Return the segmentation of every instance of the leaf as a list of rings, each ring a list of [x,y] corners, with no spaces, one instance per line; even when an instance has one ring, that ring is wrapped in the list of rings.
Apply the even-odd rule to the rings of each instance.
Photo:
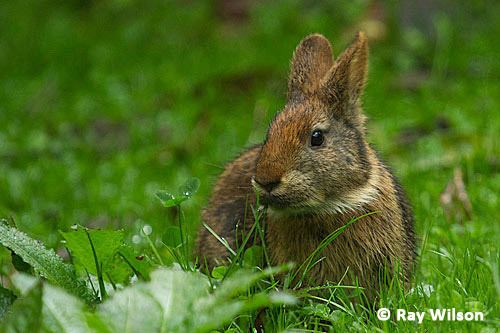
[[[269,294],[259,294],[249,297],[240,297],[241,292],[246,290],[259,279],[270,274],[276,270],[247,274],[246,272],[228,279],[228,283],[222,283],[211,295],[208,278],[199,272],[187,272],[174,269],[159,269],[151,274],[151,281],[139,283],[116,293],[98,307],[97,314],[110,325],[110,329],[114,332],[126,333],[131,332],[207,332],[222,327],[242,313],[274,304],[288,304],[294,301],[294,298],[284,296],[280,297],[273,293]]]
[[[20,290],[23,295],[20,300],[15,302],[13,306],[13,310],[9,315],[3,328],[2,332],[62,332],[73,333],[98,332],[90,327],[89,322],[99,322],[95,316],[87,310],[84,303],[79,299],[59,288],[38,280],[30,276],[18,273],[13,276],[13,283]]]
[[[44,290],[43,301],[43,326],[47,331],[56,332],[63,332],[74,333],[81,332],[83,333],[90,332],[90,328],[87,323],[87,319],[84,311],[84,304],[78,299],[66,293],[62,290],[45,283],[43,290]]]
[[[0,320],[8,310],[12,303],[15,301],[16,297],[12,291],[1,286],[0,287]]]
[[[198,191],[200,184],[200,182],[198,178],[189,178],[179,189],[180,195],[184,196],[186,199],[191,197]]]
[[[252,273],[242,270],[225,280],[220,287],[215,290],[215,292],[207,297],[197,299],[193,308],[193,312],[198,314],[196,318],[196,326],[188,328],[188,332],[204,332],[216,329],[227,323],[240,314],[255,310],[264,307],[280,304],[295,304],[295,298],[290,295],[283,293],[258,293],[246,298],[241,295],[247,294],[250,287],[260,280],[266,277],[289,269],[287,265],[280,267],[267,269],[261,272]]]
[[[219,280],[222,280],[226,274],[228,270],[229,269],[225,266],[216,266],[218,267],[214,267],[212,271],[212,277]]]
[[[189,314],[193,297],[202,297],[203,293],[208,294],[208,281],[203,275],[199,274],[170,269],[171,270],[161,269],[151,273],[151,281],[147,283],[140,283],[117,293],[98,307],[98,313],[110,324],[113,331],[122,333],[133,332],[182,332],[183,322]]]
[[[69,250],[73,258],[73,261],[77,270],[83,273],[86,271],[97,276],[96,264],[94,259],[92,247],[89,240],[90,235],[99,264],[101,264],[104,277],[109,281],[107,277],[110,274],[114,274],[113,277],[121,282],[127,279],[132,273],[132,271],[125,262],[116,261],[114,258],[123,243],[124,235],[123,230],[114,231],[108,230],[87,230],[83,227],[79,226],[75,231],[60,232],[66,241],[66,246]],[[121,264],[121,268],[116,266]]]
[[[163,206],[169,208],[177,205],[176,197],[170,193],[166,191],[162,190],[160,190],[155,193],[155,194],[157,197],[161,202]]]
[[[212,294],[208,278],[199,272],[187,272],[172,268],[168,269],[162,268],[151,273],[151,281],[137,283],[117,292],[97,307],[96,311],[92,312],[77,298],[61,289],[27,275],[18,273],[13,276],[12,281],[22,295],[14,304],[0,327],[0,332],[89,332],[118,333],[139,332],[143,333],[164,332],[180,333],[189,332],[206,332],[223,327],[243,313],[272,305],[293,303],[296,299],[284,293],[260,293],[247,297],[248,288],[260,279],[281,269],[254,273],[241,272],[227,279]]]
[[[155,193],[157,197],[162,203],[163,206],[167,208],[177,206],[194,195],[198,191],[200,183],[199,178],[189,178],[184,184],[180,186],[178,195],[174,195],[164,190],[160,190]]]
[[[123,260],[138,277],[148,280],[151,271],[153,267],[151,263],[143,256],[138,256],[135,252],[133,248],[128,245],[124,244],[119,248],[118,253],[119,257]]]
[[[162,239],[164,244],[169,247],[174,248],[178,247],[182,242],[181,243],[181,238],[180,236],[181,232],[179,227],[177,226],[167,225],[164,229],[163,235]]]
[[[262,267],[264,258],[264,253],[262,247],[257,245],[254,245],[249,248],[244,252],[243,261],[243,267],[248,268],[258,267]]]
[[[249,287],[253,285],[260,280],[264,279],[265,277],[273,275],[290,269],[292,265],[283,265],[281,266],[272,268],[268,268],[260,272],[250,273],[246,270],[241,270],[237,271],[230,277],[225,279],[223,283],[224,288],[218,288],[214,294],[221,300],[229,299],[247,291]]]
[[[14,228],[9,226],[2,219],[0,222],[0,243],[14,252],[22,258],[27,263],[32,266],[37,273],[44,277],[52,283],[65,289],[71,293],[82,298],[89,303],[95,303],[96,299],[94,294],[87,287],[84,281],[77,278],[74,268],[70,265],[64,263],[61,257],[57,256],[54,251],[46,248],[39,242],[31,238],[24,233]]]
[[[445,190],[440,194],[440,202],[448,221],[455,221],[461,223],[472,220],[472,206],[464,183],[462,169],[457,166],[454,171],[454,175],[447,185]]]

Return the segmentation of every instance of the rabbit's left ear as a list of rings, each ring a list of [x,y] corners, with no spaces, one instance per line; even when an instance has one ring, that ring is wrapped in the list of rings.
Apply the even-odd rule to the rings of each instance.
[[[358,102],[363,92],[366,81],[368,68],[368,48],[366,36],[363,32],[359,32],[349,48],[345,50],[343,54],[339,57],[326,77],[322,89],[324,94],[330,103],[334,104],[338,103],[345,104],[345,103],[354,104]]]
[[[333,65],[333,55],[330,42],[323,36],[319,34],[313,34],[304,38],[297,47],[295,51],[292,59],[288,84],[288,102],[300,100],[315,93],[319,88],[323,79]]]

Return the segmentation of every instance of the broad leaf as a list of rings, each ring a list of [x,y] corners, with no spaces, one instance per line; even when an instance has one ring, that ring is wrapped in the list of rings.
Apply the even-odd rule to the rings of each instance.
[[[115,265],[120,265],[120,261],[113,260],[118,250],[123,243],[124,233],[122,230],[115,231],[107,230],[87,230],[83,227],[79,226],[75,231],[60,232],[66,241],[66,246],[69,250],[72,256],[76,269],[83,273],[86,271],[92,274],[97,275],[96,265],[91,244],[89,238],[91,238],[99,264],[102,265],[103,275],[106,279],[114,272],[115,282],[123,282],[132,272],[125,262],[121,262],[122,270]],[[121,271],[122,275],[116,275]]]
[[[111,326],[113,332],[129,333],[138,332],[189,332],[183,328],[190,317],[194,318],[192,308],[193,299],[208,295],[208,281],[202,274],[184,272],[179,270],[168,270],[162,269],[151,273],[151,281],[147,283],[139,283],[132,287],[118,292],[107,301],[99,306],[98,312]]]
[[[295,298],[273,294],[259,294],[249,297],[240,297],[244,292],[260,279],[276,271],[269,270],[257,273],[243,273],[230,278],[219,286],[213,294],[209,293],[209,285],[207,277],[198,272],[188,272],[171,269],[161,269],[151,273],[151,281],[147,283],[139,283],[134,286],[118,292],[98,307],[98,314],[109,323],[113,332],[127,333],[132,332],[207,332],[222,327],[240,314],[259,308],[276,304],[288,304],[293,302]]]
[[[153,267],[151,263],[143,256],[138,256],[130,245],[124,244],[118,249],[118,257],[122,259],[125,264],[140,278],[148,280],[150,272]]]
[[[62,289],[40,281],[30,276],[17,273],[12,279],[15,286],[20,290],[22,295],[20,299],[14,303],[11,311],[3,324],[1,332],[51,332],[74,333],[99,332],[88,325],[91,321],[94,327],[103,327],[99,319],[94,314],[90,313],[83,302],[79,299],[69,294]],[[106,330],[98,330],[101,332],[106,332]]]
[[[82,333],[92,332],[87,322],[87,316],[85,312],[85,304],[75,297],[64,292],[63,290],[45,283],[43,289],[43,309],[42,313],[43,317],[43,326],[45,331],[53,332]]]
[[[263,267],[264,257],[264,253],[262,247],[257,245],[254,245],[249,248],[244,252],[243,261],[243,267],[247,268],[262,267]]]
[[[206,297],[196,299],[193,308],[193,313],[197,313],[195,325],[190,327],[187,331],[192,332],[207,332],[221,327],[221,325],[228,323],[240,314],[268,306],[279,304],[294,304],[295,298],[287,294],[274,292],[268,294],[260,293],[247,297],[242,296],[248,293],[249,289],[260,280],[270,275],[275,274],[288,269],[288,265],[277,268],[267,269],[261,272],[251,273],[243,270],[226,279],[213,293]]]
[[[2,220],[0,223],[0,243],[14,252],[22,258],[27,263],[33,267],[36,272],[54,284],[61,287],[91,303],[96,301],[95,296],[87,287],[84,281],[77,278],[74,268],[70,265],[64,263],[61,257],[57,256],[54,251],[46,248],[40,243],[26,235],[26,234],[14,228],[9,226]]]
[[[43,284],[35,278],[22,274],[14,274],[13,281],[17,289],[21,291],[22,297],[16,302],[0,327],[0,332],[91,332],[118,333],[139,332],[144,333],[169,332],[207,332],[222,328],[243,313],[276,304],[292,304],[295,298],[282,293],[260,293],[250,296],[245,296],[249,288],[260,279],[279,270],[267,270],[263,272],[235,274],[221,284],[212,293],[207,276],[197,272],[188,272],[175,269],[160,269],[151,273],[151,281],[138,283],[117,292],[91,312],[79,299],[54,286]]]
[[[217,266],[212,269],[212,277],[218,280],[222,280],[225,276],[227,274],[228,268],[227,266]]]

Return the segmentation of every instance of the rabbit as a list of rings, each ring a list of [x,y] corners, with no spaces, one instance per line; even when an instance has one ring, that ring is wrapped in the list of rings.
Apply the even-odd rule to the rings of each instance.
[[[322,259],[308,272],[308,285],[318,285],[330,282],[363,286],[368,297],[372,297],[379,292],[383,275],[390,271],[392,276],[398,276],[407,288],[416,257],[416,244],[412,209],[400,184],[389,168],[382,162],[374,148],[366,141],[365,116],[360,105],[367,77],[368,63],[368,45],[364,33],[359,32],[350,46],[334,62],[331,43],[321,34],[312,34],[303,39],[294,51],[290,70],[286,105],[275,117],[270,125],[264,142],[248,149],[227,165],[216,183],[207,207],[202,211],[202,220],[212,231],[203,228],[199,230],[196,250],[200,264],[210,267],[225,263],[230,256],[226,246],[220,242],[223,238],[233,250],[242,242],[241,235],[251,227],[254,220],[252,207],[258,203],[265,206],[265,243],[272,265],[294,262],[301,265],[327,236],[357,217],[373,212],[352,223],[321,252]]]

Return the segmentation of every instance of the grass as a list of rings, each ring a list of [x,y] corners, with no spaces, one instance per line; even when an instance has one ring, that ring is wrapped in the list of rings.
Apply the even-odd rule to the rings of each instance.
[[[71,225],[80,224],[95,228],[126,229],[126,242],[151,255],[151,243],[167,263],[174,259],[167,247],[179,245],[178,209],[161,207],[154,196],[157,190],[176,188],[193,175],[201,180],[198,194],[183,204],[188,241],[192,242],[196,229],[200,226],[199,211],[206,203],[213,183],[225,163],[233,158],[242,148],[262,140],[269,121],[283,105],[289,59],[298,41],[310,32],[321,32],[333,41],[335,53],[339,54],[353,36],[353,31],[366,20],[369,4],[366,0],[333,4],[278,1],[268,4],[256,2],[249,10],[247,18],[228,19],[219,2],[187,2],[157,1],[57,2],[24,0],[0,4],[0,217],[12,217],[20,229],[55,249],[61,248],[59,230],[68,230]],[[364,102],[370,138],[402,181],[414,207],[420,244],[414,287],[434,290],[401,298],[397,287],[381,300],[381,305],[394,310],[399,307],[421,311],[432,308],[478,309],[485,312],[484,323],[447,322],[416,324],[405,322],[379,322],[372,313],[329,304],[324,300],[309,297],[299,308],[269,310],[274,329],[306,328],[312,331],[328,321],[337,332],[345,329],[407,331],[493,331],[499,327],[500,309],[498,194],[500,190],[498,134],[500,130],[498,83],[500,78],[499,47],[500,24],[494,14],[500,9],[497,3],[470,4],[466,1],[443,5],[446,9],[434,17],[435,34],[429,36],[401,23],[398,5],[387,5],[384,24],[388,31],[384,39],[371,42],[370,75]],[[471,221],[447,220],[438,200],[457,166],[461,168],[473,211]],[[2,276],[8,276],[12,269],[8,251],[2,251]],[[139,237],[145,224],[153,228],[149,238]],[[247,330],[243,319],[230,327],[243,331]]]

